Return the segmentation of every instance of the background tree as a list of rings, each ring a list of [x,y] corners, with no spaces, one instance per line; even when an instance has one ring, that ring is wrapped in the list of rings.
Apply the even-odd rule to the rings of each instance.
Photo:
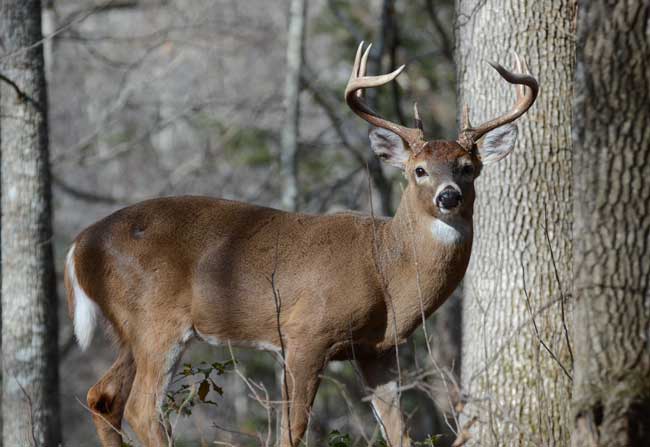
[[[466,401],[465,416],[469,419],[477,417],[473,432],[482,445],[566,445],[569,437],[570,416],[567,403],[571,388],[571,357],[568,347],[566,290],[572,282],[572,236],[571,99],[573,79],[575,3],[569,0],[536,1],[526,0],[489,1],[475,0],[457,0],[457,55],[459,103],[470,105],[472,123],[477,124],[509,110],[514,103],[514,88],[505,82],[485,61],[493,60],[514,68],[513,49],[527,61],[531,72],[539,80],[541,91],[535,105],[518,123],[519,132],[517,144],[511,156],[500,163],[484,168],[476,186],[478,199],[475,215],[474,250],[464,285],[462,383]]]
[[[179,194],[205,194],[281,208],[282,204],[281,148],[286,74],[286,34],[290,0],[124,0],[108,2],[104,0],[58,0],[52,4],[50,28],[56,32],[51,40],[50,126],[55,216],[55,253],[59,280],[69,242],[81,229],[117,209],[150,197]],[[360,39],[372,43],[375,52],[384,40],[383,51],[372,54],[382,72],[407,62],[408,68],[396,85],[377,90],[376,107],[383,115],[399,121],[398,107],[410,126],[413,100],[417,99],[428,137],[448,138],[455,129],[455,70],[453,64],[453,1],[407,2],[364,0],[310,0],[306,19],[299,135],[300,209],[320,213],[349,209],[370,213],[366,164],[370,161],[374,213],[391,213],[403,176],[394,168],[373,170],[367,125],[345,106],[342,95]],[[440,371],[433,366],[421,331],[401,350],[405,389],[403,399],[415,440],[449,430],[434,406],[446,411],[451,407],[443,372],[458,365],[458,320],[447,319],[443,308],[429,319],[430,346]],[[267,420],[276,416],[250,397],[250,390],[237,374],[222,376],[224,395],[217,406],[195,407],[190,418],[182,418],[176,430],[179,443],[220,440],[243,446],[257,446],[261,442],[238,431],[266,437]],[[350,435],[353,443],[367,445],[381,436],[355,370],[347,363],[335,363],[326,371],[311,420],[311,443],[319,446],[333,429]],[[61,383],[62,415],[66,445],[77,445],[96,438],[88,411],[78,403],[115,358],[109,341],[97,334],[91,349],[81,354],[76,347],[62,301],[61,306],[62,371],[67,379]],[[253,351],[235,351],[243,375],[265,386],[271,400],[279,399],[274,357]],[[196,343],[182,361],[229,360],[230,351]],[[393,4],[392,22],[386,19],[387,4]],[[382,181],[390,187],[390,194],[382,193]],[[388,36],[397,29],[397,40]]]
[[[42,47],[38,43],[41,39],[41,6],[38,0],[3,1],[0,7],[0,39],[3,55],[0,59],[0,111],[0,139],[2,146],[1,182],[2,186],[2,375],[3,444],[8,446],[29,445],[56,446],[60,438],[59,426],[57,304],[53,267],[47,113],[47,101]]]
[[[576,354],[574,396],[576,423],[573,435],[573,446],[650,446],[650,350],[648,344],[650,329],[650,225],[648,205],[650,192],[650,5],[644,0],[627,0],[614,3],[598,0],[579,2],[580,14],[578,25],[576,86],[574,111],[575,271],[575,350]]]
[[[284,208],[293,211],[298,210],[299,192],[297,167],[298,145],[300,118],[300,110],[301,74],[303,62],[307,0],[291,0],[288,20],[286,77],[285,84],[285,120],[281,135],[281,173],[283,182],[282,201]]]

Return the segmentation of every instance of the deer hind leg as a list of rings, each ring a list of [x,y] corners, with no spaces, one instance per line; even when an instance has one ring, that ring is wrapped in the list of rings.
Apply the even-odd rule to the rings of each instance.
[[[172,437],[171,428],[163,416],[162,411],[162,405],[167,387],[174,373],[188,340],[193,336],[193,330],[189,328],[175,337],[162,337],[158,334],[147,337],[149,344],[146,349],[135,350],[135,358],[137,367],[132,390],[126,405],[125,414],[126,419],[133,430],[144,445],[154,447],[172,445]]]
[[[122,346],[117,359],[107,373],[87,392],[87,403],[93,414],[93,419],[102,447],[121,447],[123,443],[121,432],[121,424],[124,411],[136,371],[134,360],[129,347]]]
[[[325,350],[312,349],[302,346],[287,349],[284,375],[286,383],[282,382],[283,409],[282,418],[282,447],[297,447],[300,443],[307,428],[311,409],[320,381],[319,376],[325,366],[326,360]]]

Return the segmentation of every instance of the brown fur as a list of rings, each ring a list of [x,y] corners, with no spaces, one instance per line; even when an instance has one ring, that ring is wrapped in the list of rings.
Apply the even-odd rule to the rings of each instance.
[[[96,302],[117,333],[121,347],[120,356],[110,371],[88,392],[88,405],[107,419],[95,418],[102,446],[117,446],[122,441],[116,431],[106,427],[106,421],[119,428],[123,412],[140,439],[147,445],[165,444],[167,435],[156,413],[166,376],[177,359],[182,337],[191,330],[235,344],[263,343],[279,346],[274,296],[269,280],[273,274],[281,298],[280,325],[285,347],[290,406],[285,406],[283,446],[289,446],[286,411],[290,411],[292,441],[296,446],[306,428],[308,415],[318,384],[318,375],[330,359],[357,359],[369,385],[385,395],[389,379],[377,371],[378,359],[387,358],[396,343],[403,343],[422,321],[447,299],[463,277],[470,257],[474,177],[460,180],[454,167],[463,158],[480,168],[480,162],[453,142],[433,142],[408,162],[405,171],[409,182],[395,217],[384,219],[350,213],[312,215],[286,212],[225,200],[192,196],[154,199],[124,208],[89,227],[76,238],[74,256],[75,273],[82,289]],[[454,217],[442,216],[432,202],[437,186],[452,178],[463,190],[463,203]],[[461,242],[449,245],[434,238],[430,229],[434,218],[460,220],[469,230]],[[406,435],[399,409],[377,403],[390,443]],[[431,174],[428,183],[416,184],[413,169],[422,162]],[[65,280],[71,314],[75,304],[67,271]]]

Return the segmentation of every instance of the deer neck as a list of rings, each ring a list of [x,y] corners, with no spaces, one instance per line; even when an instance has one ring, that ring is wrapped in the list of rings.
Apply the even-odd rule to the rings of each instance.
[[[449,297],[463,278],[470,258],[473,234],[471,209],[449,219],[441,220],[424,213],[419,207],[411,191],[407,187],[395,216],[382,227],[380,242],[377,246],[377,261],[384,286],[388,312],[392,314],[390,299],[394,305],[394,315],[388,315],[387,331],[385,341],[391,345],[406,338],[427,317]]]

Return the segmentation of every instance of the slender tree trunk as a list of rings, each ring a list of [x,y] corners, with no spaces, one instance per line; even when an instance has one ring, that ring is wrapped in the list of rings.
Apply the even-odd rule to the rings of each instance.
[[[291,0],[287,44],[287,70],[285,86],[285,120],[282,132],[281,151],[281,172],[283,184],[282,203],[285,209],[296,211],[298,207],[298,189],[297,160],[300,114],[300,104],[299,100],[300,90],[300,74],[303,63],[303,51],[305,30],[306,4],[307,0]]]
[[[57,345],[57,310],[53,269],[50,195],[47,136],[47,105],[42,46],[36,44],[41,38],[41,9],[39,0],[4,0],[0,7],[0,40],[3,56],[0,60],[0,73],[3,78],[0,84],[0,139],[2,143],[1,181],[2,185],[2,338],[2,394],[3,440],[5,446],[56,446],[60,440],[59,419]]]
[[[476,125],[509,110],[515,103],[514,88],[503,80],[486,62],[492,59],[514,69],[513,49],[524,58],[541,85],[541,92],[533,108],[518,121],[519,135],[513,154],[497,164],[486,166],[477,182],[474,250],[464,285],[462,383],[467,397],[464,418],[479,417],[472,427],[473,438],[483,446],[520,445],[567,446],[570,430],[569,405],[572,367],[562,311],[570,312],[564,298],[572,280],[572,213],[571,102],[574,71],[574,0],[503,0],[457,0],[457,56],[460,105],[470,105],[472,123]],[[553,358],[537,338],[531,315],[543,341],[557,359]]]
[[[645,0],[625,0],[617,2],[589,0],[580,2],[580,17],[578,31],[574,142],[575,236],[576,356],[574,393],[575,425],[572,440],[574,446],[650,446],[650,211],[648,207],[650,196],[650,4]]]
[[[384,73],[382,61],[385,51],[387,41],[392,38],[393,24],[395,20],[395,9],[394,4],[395,0],[382,0],[379,28],[379,33],[371,51],[368,63],[367,71],[368,75],[379,75]],[[368,167],[369,174],[377,191],[379,198],[380,211],[382,215],[389,216],[393,214],[393,186],[392,182],[385,174],[380,160],[369,150]],[[374,110],[378,110],[378,90],[374,89],[368,89],[365,93],[366,101],[370,108]]]

